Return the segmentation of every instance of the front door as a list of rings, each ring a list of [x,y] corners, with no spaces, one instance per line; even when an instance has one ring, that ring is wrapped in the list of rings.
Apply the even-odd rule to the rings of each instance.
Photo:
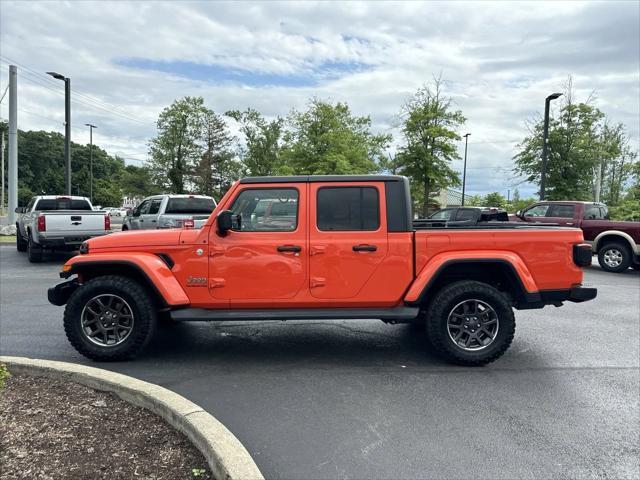
[[[310,291],[312,296],[321,299],[346,299],[358,297],[364,301],[368,300],[366,295],[358,295],[386,256],[388,246],[386,220],[381,206],[385,204],[385,194],[384,183],[373,182],[369,184],[329,183],[331,184],[311,183],[309,192],[310,202],[309,249]]]
[[[231,201],[229,209],[241,217],[241,224],[222,238],[213,227],[210,234],[209,287],[211,295],[216,298],[230,300],[231,305],[261,305],[273,300],[293,298],[301,289],[306,288],[308,252],[306,234],[306,184],[287,183],[264,186],[242,185]]]

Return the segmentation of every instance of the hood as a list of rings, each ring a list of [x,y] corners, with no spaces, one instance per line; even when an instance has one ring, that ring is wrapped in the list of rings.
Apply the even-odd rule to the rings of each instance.
[[[132,247],[144,247],[159,246],[178,245],[180,242],[180,236],[183,231],[178,229],[169,229],[165,230],[145,230],[118,232],[103,236],[93,238],[87,241],[90,251],[97,249]]]

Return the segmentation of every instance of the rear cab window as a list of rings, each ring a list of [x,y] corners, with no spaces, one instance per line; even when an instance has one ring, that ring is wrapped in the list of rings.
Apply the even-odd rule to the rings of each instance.
[[[40,211],[71,210],[92,211],[91,205],[87,200],[81,199],[57,198],[59,199],[41,199],[37,202],[35,210]]]
[[[346,187],[322,187],[318,190],[316,204],[317,228],[321,231],[377,231],[380,227],[380,202],[377,188],[368,186],[358,187],[344,186]]]
[[[587,220],[604,219],[606,218],[606,212],[604,208],[598,205],[586,205],[584,214],[583,219]]]
[[[167,214],[210,214],[216,207],[214,200],[210,198],[192,197],[179,197],[177,198],[169,198],[165,212]]]

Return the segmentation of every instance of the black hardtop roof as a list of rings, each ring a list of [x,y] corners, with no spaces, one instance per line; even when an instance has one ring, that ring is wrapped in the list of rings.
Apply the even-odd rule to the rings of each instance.
[[[308,183],[331,182],[405,182],[407,177],[395,175],[299,175],[297,176],[267,176],[247,177],[240,180],[240,184],[276,183]]]

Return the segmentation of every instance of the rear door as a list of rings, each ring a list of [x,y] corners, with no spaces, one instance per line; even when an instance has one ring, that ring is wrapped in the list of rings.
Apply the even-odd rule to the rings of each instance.
[[[357,303],[357,296],[386,256],[388,247],[386,216],[382,214],[385,203],[385,190],[383,182],[360,183],[352,183],[310,183],[309,267],[310,273],[309,287],[312,296],[321,299],[353,299]]]

